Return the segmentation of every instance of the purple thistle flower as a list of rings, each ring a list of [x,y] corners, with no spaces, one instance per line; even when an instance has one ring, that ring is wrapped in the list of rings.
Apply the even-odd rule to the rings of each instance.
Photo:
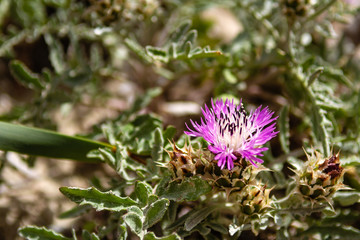
[[[255,162],[262,163],[264,162],[256,156],[263,156],[262,152],[269,149],[265,147],[260,147],[279,133],[274,131],[277,117],[272,118],[274,112],[270,111],[267,106],[261,110],[261,106],[247,114],[241,102],[237,105],[228,99],[224,102],[223,100],[211,101],[212,108],[209,109],[206,105],[201,109],[205,119],[201,119],[201,124],[195,122],[190,120],[195,130],[190,129],[186,123],[186,127],[190,130],[185,132],[188,136],[203,137],[209,144],[208,149],[215,154],[215,158],[218,162],[218,166],[222,169],[226,166],[230,171],[234,166],[234,161],[244,158],[257,167]]]

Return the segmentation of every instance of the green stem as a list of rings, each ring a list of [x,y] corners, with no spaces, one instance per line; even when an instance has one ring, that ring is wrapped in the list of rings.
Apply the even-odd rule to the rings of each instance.
[[[314,19],[322,13],[337,1],[338,0],[330,0],[330,1],[317,11],[306,19],[305,22],[308,22]]]
[[[316,207],[307,207],[295,208],[291,208],[283,209],[273,210],[279,213],[297,213],[301,214],[302,213],[317,212],[322,210],[326,208],[326,206],[320,206]]]

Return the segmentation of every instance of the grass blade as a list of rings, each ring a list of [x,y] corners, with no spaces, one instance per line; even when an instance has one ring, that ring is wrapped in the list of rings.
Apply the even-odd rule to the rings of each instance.
[[[24,154],[42,156],[53,158],[71,159],[73,160],[89,162],[100,162],[100,159],[88,158],[87,153],[92,150],[102,147],[112,147],[111,145],[104,143],[90,140],[83,138],[63,135],[56,132],[9,123],[0,122],[0,149],[6,151],[12,151]]]

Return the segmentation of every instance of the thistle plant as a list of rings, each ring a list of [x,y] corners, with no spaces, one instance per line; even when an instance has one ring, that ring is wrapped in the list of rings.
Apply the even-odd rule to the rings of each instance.
[[[360,137],[360,60],[356,38],[359,34],[358,23],[359,6],[356,1],[316,0],[227,0],[222,1],[134,0],[62,0],[1,0],[0,5],[1,40],[0,45],[0,217],[0,240],[24,239],[74,240],[119,239],[162,240],[197,239],[360,239],[359,217],[360,187],[359,147]],[[66,163],[58,158],[71,160]]]
[[[212,108],[206,107],[202,110],[205,120],[201,119],[201,125],[191,121],[195,130],[184,131],[186,134],[196,137],[202,137],[209,143],[208,150],[201,149],[195,150],[190,146],[185,145],[182,150],[173,143],[172,146],[172,151],[167,151],[171,159],[167,166],[172,173],[174,181],[183,181],[192,177],[199,177],[209,183],[212,188],[219,196],[204,200],[209,204],[219,201],[220,196],[227,196],[222,200],[231,205],[234,220],[242,225],[250,224],[254,234],[258,231],[255,226],[255,222],[258,221],[271,209],[271,200],[269,196],[271,189],[267,189],[266,185],[256,178],[258,173],[267,169],[261,166],[256,165],[255,162],[262,163],[263,161],[256,156],[262,156],[262,152],[268,149],[260,146],[275,136],[279,132],[275,132],[275,123],[276,117],[272,119],[273,113],[266,108],[263,109],[259,108],[247,115],[246,111],[242,104],[235,105],[233,100],[226,99],[225,101],[222,100],[212,101]],[[226,163],[227,168],[224,167]],[[231,235],[236,234],[232,232]]]

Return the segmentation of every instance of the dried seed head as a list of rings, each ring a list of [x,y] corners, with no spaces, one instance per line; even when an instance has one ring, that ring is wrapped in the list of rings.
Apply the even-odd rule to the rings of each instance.
[[[305,199],[309,200],[313,203],[318,202],[325,201],[329,202],[331,197],[338,189],[343,187],[342,181],[342,177],[344,172],[342,167],[340,165],[339,154],[334,154],[328,158],[324,158],[318,151],[313,151],[311,156],[307,154],[308,161],[304,165],[302,169],[295,171],[296,173],[295,177],[298,186],[297,190],[303,197]]]
[[[333,155],[328,159],[326,159],[319,167],[319,171],[320,169],[323,173],[329,175],[331,180],[335,179],[335,180],[339,178],[342,175],[343,169],[340,165],[339,155]]]

